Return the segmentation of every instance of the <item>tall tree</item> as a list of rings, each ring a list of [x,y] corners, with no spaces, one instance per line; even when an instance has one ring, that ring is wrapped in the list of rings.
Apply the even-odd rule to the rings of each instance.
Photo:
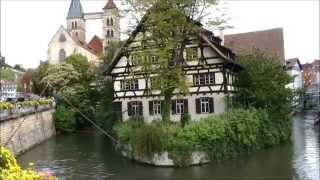
[[[272,57],[270,57],[260,53],[257,53],[252,55],[240,56],[239,61],[240,65],[245,69],[240,72],[236,82],[236,84],[239,88],[239,90],[235,96],[238,101],[245,107],[252,107],[266,109],[273,115],[276,115],[272,118],[275,120],[281,120],[290,113],[291,109],[291,104],[293,95],[291,90],[285,86],[291,82],[290,77],[279,63],[280,61]]]
[[[47,71],[47,75],[41,81],[46,84],[49,83],[51,88],[57,96],[59,100],[58,106],[63,105],[67,107],[68,109],[72,108],[76,108],[88,117],[93,118],[96,100],[92,97],[96,97],[96,90],[92,87],[94,83],[94,76],[86,57],[75,54],[77,55],[72,55],[66,59],[66,63],[55,65],[50,66]],[[75,113],[78,128],[85,127],[89,125],[85,120],[80,113]]]
[[[33,93],[43,96],[48,96],[50,95],[49,88],[47,88],[47,85],[44,81],[43,83],[43,78],[48,75],[48,69],[50,66],[50,64],[46,63],[45,64],[41,64],[38,68],[33,71],[32,78],[32,85],[33,83],[32,89]]]
[[[146,79],[151,80],[150,74],[152,74],[156,72],[157,76],[152,78],[153,83],[153,88],[161,91],[161,93],[164,97],[164,104],[162,116],[164,121],[169,121],[171,108],[171,99],[175,93],[188,93],[188,87],[183,69],[184,63],[184,59],[183,55],[186,49],[186,45],[190,42],[192,37],[198,37],[202,29],[202,24],[199,22],[210,21],[212,20],[206,17],[210,9],[218,4],[216,0],[128,0],[127,3],[136,14],[141,15],[141,12],[146,12],[137,28],[143,34],[138,37],[140,41],[140,46],[144,48],[142,51],[138,51],[135,55],[134,63],[139,64],[142,72],[146,75]],[[158,65],[155,65],[154,61],[150,60],[152,55],[156,55]],[[214,23],[212,22],[208,24],[218,25],[218,22]],[[132,75],[134,76],[134,71],[132,71]]]

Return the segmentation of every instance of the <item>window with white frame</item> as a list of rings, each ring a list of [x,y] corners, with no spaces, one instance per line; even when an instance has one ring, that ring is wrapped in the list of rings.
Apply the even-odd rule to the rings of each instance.
[[[121,90],[138,90],[139,88],[139,84],[138,80],[122,80],[120,84],[121,86],[121,88],[120,86]]]
[[[191,48],[187,48],[186,52],[187,56],[187,60],[192,61],[193,60],[197,60],[198,58],[198,51],[197,47],[193,47]]]
[[[181,99],[177,100],[173,100],[172,103],[172,113],[175,114],[180,114],[187,113],[188,111],[188,100],[184,99]]]
[[[215,82],[215,74],[213,73],[199,73],[201,74],[196,74],[193,76],[194,80],[194,85],[198,86],[199,85],[213,85]]]
[[[161,113],[161,101],[155,100],[157,101],[149,101],[149,111],[150,115],[160,115]]]
[[[143,107],[142,102],[138,101],[131,101],[133,102],[128,102],[128,116],[132,116],[143,115]]]
[[[212,97],[202,97],[197,99],[196,100],[196,113],[198,114],[202,114],[213,113],[214,111],[214,101]]]
[[[182,100],[178,100],[176,103],[176,114],[183,114],[184,112],[184,102]]]
[[[200,99],[201,113],[209,113],[210,108],[209,103],[209,98],[202,98]]]

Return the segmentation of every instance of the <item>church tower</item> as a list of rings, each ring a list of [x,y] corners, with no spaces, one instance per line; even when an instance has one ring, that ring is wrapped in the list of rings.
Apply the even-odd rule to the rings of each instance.
[[[86,34],[85,23],[84,14],[82,6],[80,2],[80,0],[72,0],[70,5],[68,14],[67,19],[67,28],[68,32],[72,35],[72,37],[81,41],[85,43],[86,41]]]
[[[120,40],[120,18],[119,11],[113,0],[109,0],[103,9],[103,11],[104,11],[102,16],[103,26],[103,45],[104,49],[107,47],[110,42],[119,42]]]

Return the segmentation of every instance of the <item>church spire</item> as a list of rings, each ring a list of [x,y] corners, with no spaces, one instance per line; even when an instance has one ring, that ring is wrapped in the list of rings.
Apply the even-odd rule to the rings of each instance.
[[[68,14],[67,19],[74,18],[83,18],[83,13],[84,15],[83,11],[82,4],[81,6],[80,0],[72,0],[70,5]]]
[[[117,7],[113,1],[114,0],[108,0],[108,1],[104,8],[103,9],[103,10],[110,9],[116,9]]]

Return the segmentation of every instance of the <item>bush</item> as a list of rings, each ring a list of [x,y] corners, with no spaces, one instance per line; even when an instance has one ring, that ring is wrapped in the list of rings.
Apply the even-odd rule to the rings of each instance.
[[[183,113],[181,116],[181,121],[180,119],[181,125],[183,127],[191,121],[191,117],[189,113]]]
[[[23,180],[52,180],[56,179],[54,176],[48,175],[44,173],[38,173],[34,171],[32,166],[30,167],[26,170],[20,169],[22,168],[18,165],[14,156],[9,150],[1,146],[0,147],[0,179],[7,180],[18,180],[16,179]]]
[[[175,165],[180,166],[184,166],[189,164],[192,151],[199,151],[206,152],[212,161],[218,161],[233,158],[239,155],[249,153],[259,149],[266,148],[288,139],[287,133],[290,128],[286,126],[280,126],[269,118],[268,111],[252,109],[247,110],[241,109],[236,109],[217,116],[211,116],[199,121],[190,122],[183,128],[173,124],[166,124],[156,123],[148,124],[133,122],[129,122],[120,124],[114,129],[119,138],[122,143],[128,144],[132,147],[132,151],[140,155],[145,155],[150,156],[157,153],[168,151],[170,158],[174,160]]]
[[[55,122],[55,125],[57,129],[65,132],[74,132],[76,129],[76,123],[75,114],[71,109],[67,108],[63,105],[59,105],[56,110],[53,114],[53,118]]]
[[[14,109],[14,105],[8,102],[0,102],[0,110],[10,110]]]

